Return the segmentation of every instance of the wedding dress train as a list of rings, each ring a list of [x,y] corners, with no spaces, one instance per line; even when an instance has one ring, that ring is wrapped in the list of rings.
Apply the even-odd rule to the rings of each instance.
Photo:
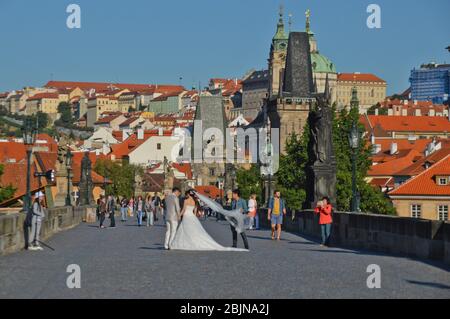
[[[208,250],[217,251],[249,251],[246,249],[242,249],[222,246],[218,243],[207,233],[194,213],[194,206],[187,206],[183,216],[182,222],[179,225],[174,239],[170,245],[170,249],[177,250],[183,250],[204,251]]]

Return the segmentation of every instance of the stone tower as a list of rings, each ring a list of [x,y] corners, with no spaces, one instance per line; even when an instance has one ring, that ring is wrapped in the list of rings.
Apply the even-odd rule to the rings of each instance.
[[[315,101],[313,96],[314,88],[312,75],[310,51],[308,34],[304,32],[291,32],[289,37],[285,71],[281,86],[282,90],[277,97],[269,100],[267,106],[267,114],[270,119],[271,127],[279,129],[280,143],[280,149],[281,153],[285,153],[285,145],[287,140],[292,133],[301,135],[305,126],[311,106]]]
[[[227,125],[226,115],[224,109],[222,96],[200,96],[199,102],[197,106],[191,144],[193,164],[193,170],[194,174],[197,178],[198,185],[215,185],[218,177],[225,175],[225,157],[226,153],[225,144],[225,137]]]
[[[268,61],[269,65],[269,72],[270,80],[269,95],[270,97],[277,96],[280,90],[280,83],[283,75],[283,71],[285,66],[287,49],[288,45],[288,36],[285,31],[283,16],[283,7],[280,5],[279,20],[277,26],[276,34],[273,37]]]

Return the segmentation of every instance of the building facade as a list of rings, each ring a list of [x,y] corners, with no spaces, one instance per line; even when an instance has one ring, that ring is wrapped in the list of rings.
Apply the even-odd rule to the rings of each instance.
[[[434,103],[441,104],[448,101],[450,93],[450,64],[437,64],[433,62],[431,63],[422,65],[419,69],[413,69],[410,76],[411,90],[411,97],[413,100],[430,101]]]
[[[338,110],[350,106],[350,102],[352,95],[352,89],[356,88],[358,92],[358,97],[360,104],[360,113],[365,114],[370,107],[386,99],[386,91],[387,85],[385,81],[378,77],[372,74],[366,74],[355,72],[357,73],[340,73],[337,77],[337,102]]]

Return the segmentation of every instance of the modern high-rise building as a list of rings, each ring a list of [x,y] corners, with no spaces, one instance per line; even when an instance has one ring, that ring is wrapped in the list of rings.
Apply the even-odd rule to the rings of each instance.
[[[437,64],[433,62],[431,63],[422,65],[418,70],[414,68],[411,72],[410,80],[411,86],[411,99],[422,101],[431,101],[436,104],[442,104],[449,100],[450,90],[450,64]]]

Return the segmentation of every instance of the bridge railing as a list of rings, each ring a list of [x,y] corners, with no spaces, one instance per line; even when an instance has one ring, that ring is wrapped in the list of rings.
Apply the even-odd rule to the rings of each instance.
[[[76,226],[86,219],[87,213],[96,208],[88,206],[81,206],[79,207],[60,207],[48,209],[46,210],[46,214],[41,227],[40,239],[44,241],[56,233]],[[6,212],[2,211],[0,214],[0,255],[2,255],[18,251],[24,248],[25,244],[24,230],[23,226],[26,215],[24,212],[16,212],[18,211]]]
[[[417,258],[437,260],[450,264],[450,222],[393,216],[358,213],[337,212],[333,213],[333,223],[331,239],[331,245],[348,248],[360,249]],[[305,235],[319,240],[320,234],[319,217],[311,209],[294,213],[288,212],[283,222],[284,230]],[[267,218],[267,209],[259,209],[260,224],[264,227],[270,227],[270,223]]]

